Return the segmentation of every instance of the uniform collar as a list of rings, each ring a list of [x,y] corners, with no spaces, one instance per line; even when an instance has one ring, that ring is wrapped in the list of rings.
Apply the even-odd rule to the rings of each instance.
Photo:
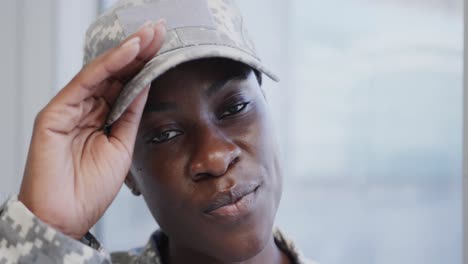
[[[142,250],[138,257],[140,262],[138,263],[149,263],[164,264],[164,253],[167,252],[169,242],[169,238],[160,230],[156,230],[151,236],[146,246]],[[301,252],[300,252],[292,241],[286,238],[286,236],[282,233],[280,229],[275,227],[273,231],[274,239],[277,246],[291,259],[292,263],[297,264],[310,264],[315,263],[305,259]]]

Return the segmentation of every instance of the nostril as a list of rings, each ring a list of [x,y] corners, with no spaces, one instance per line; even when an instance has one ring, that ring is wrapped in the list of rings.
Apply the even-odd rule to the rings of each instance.
[[[210,175],[207,173],[200,173],[196,174],[193,178],[193,179],[195,182],[200,181],[207,178],[210,178]]]

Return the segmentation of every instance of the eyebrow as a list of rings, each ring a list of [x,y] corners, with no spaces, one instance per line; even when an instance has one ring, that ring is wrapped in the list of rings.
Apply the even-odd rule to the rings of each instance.
[[[226,86],[226,85],[229,81],[238,80],[245,80],[248,78],[249,72],[242,72],[237,74],[229,76],[229,77],[214,83],[209,87],[205,90],[205,95],[209,97]],[[177,108],[177,104],[168,102],[160,102],[162,103],[151,104],[147,104],[144,109],[144,112],[163,112],[173,110]]]
[[[229,76],[229,77],[214,83],[209,87],[206,89],[205,94],[205,95],[209,97],[220,90],[224,87],[225,87],[228,82],[235,80],[246,80],[248,77],[249,72],[241,72],[241,73],[234,75]]]
[[[163,102],[161,103],[151,104],[147,104],[144,109],[144,112],[160,112],[169,111],[177,108],[177,105],[174,103]]]

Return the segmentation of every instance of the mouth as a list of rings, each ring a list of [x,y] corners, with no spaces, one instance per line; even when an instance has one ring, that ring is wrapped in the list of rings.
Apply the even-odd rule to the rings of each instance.
[[[208,206],[202,211],[206,214],[217,217],[226,218],[233,218],[240,217],[249,213],[253,209],[257,191],[261,184],[246,184],[244,185],[238,185],[235,187],[225,191],[216,193]]]

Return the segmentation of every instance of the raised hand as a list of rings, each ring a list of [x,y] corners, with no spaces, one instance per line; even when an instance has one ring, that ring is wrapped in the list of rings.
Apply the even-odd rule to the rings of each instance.
[[[124,181],[130,167],[136,134],[148,93],[149,86],[140,94],[112,128],[109,134],[104,133],[103,126],[107,115],[123,84],[140,70],[157,52],[164,42],[165,30],[164,21],[156,23],[147,23],[119,46],[108,51],[91,62],[78,73],[49,103],[36,117],[33,133],[20,192],[18,198],[40,219],[63,233],[77,239],[81,238],[100,218],[116,196]]]

